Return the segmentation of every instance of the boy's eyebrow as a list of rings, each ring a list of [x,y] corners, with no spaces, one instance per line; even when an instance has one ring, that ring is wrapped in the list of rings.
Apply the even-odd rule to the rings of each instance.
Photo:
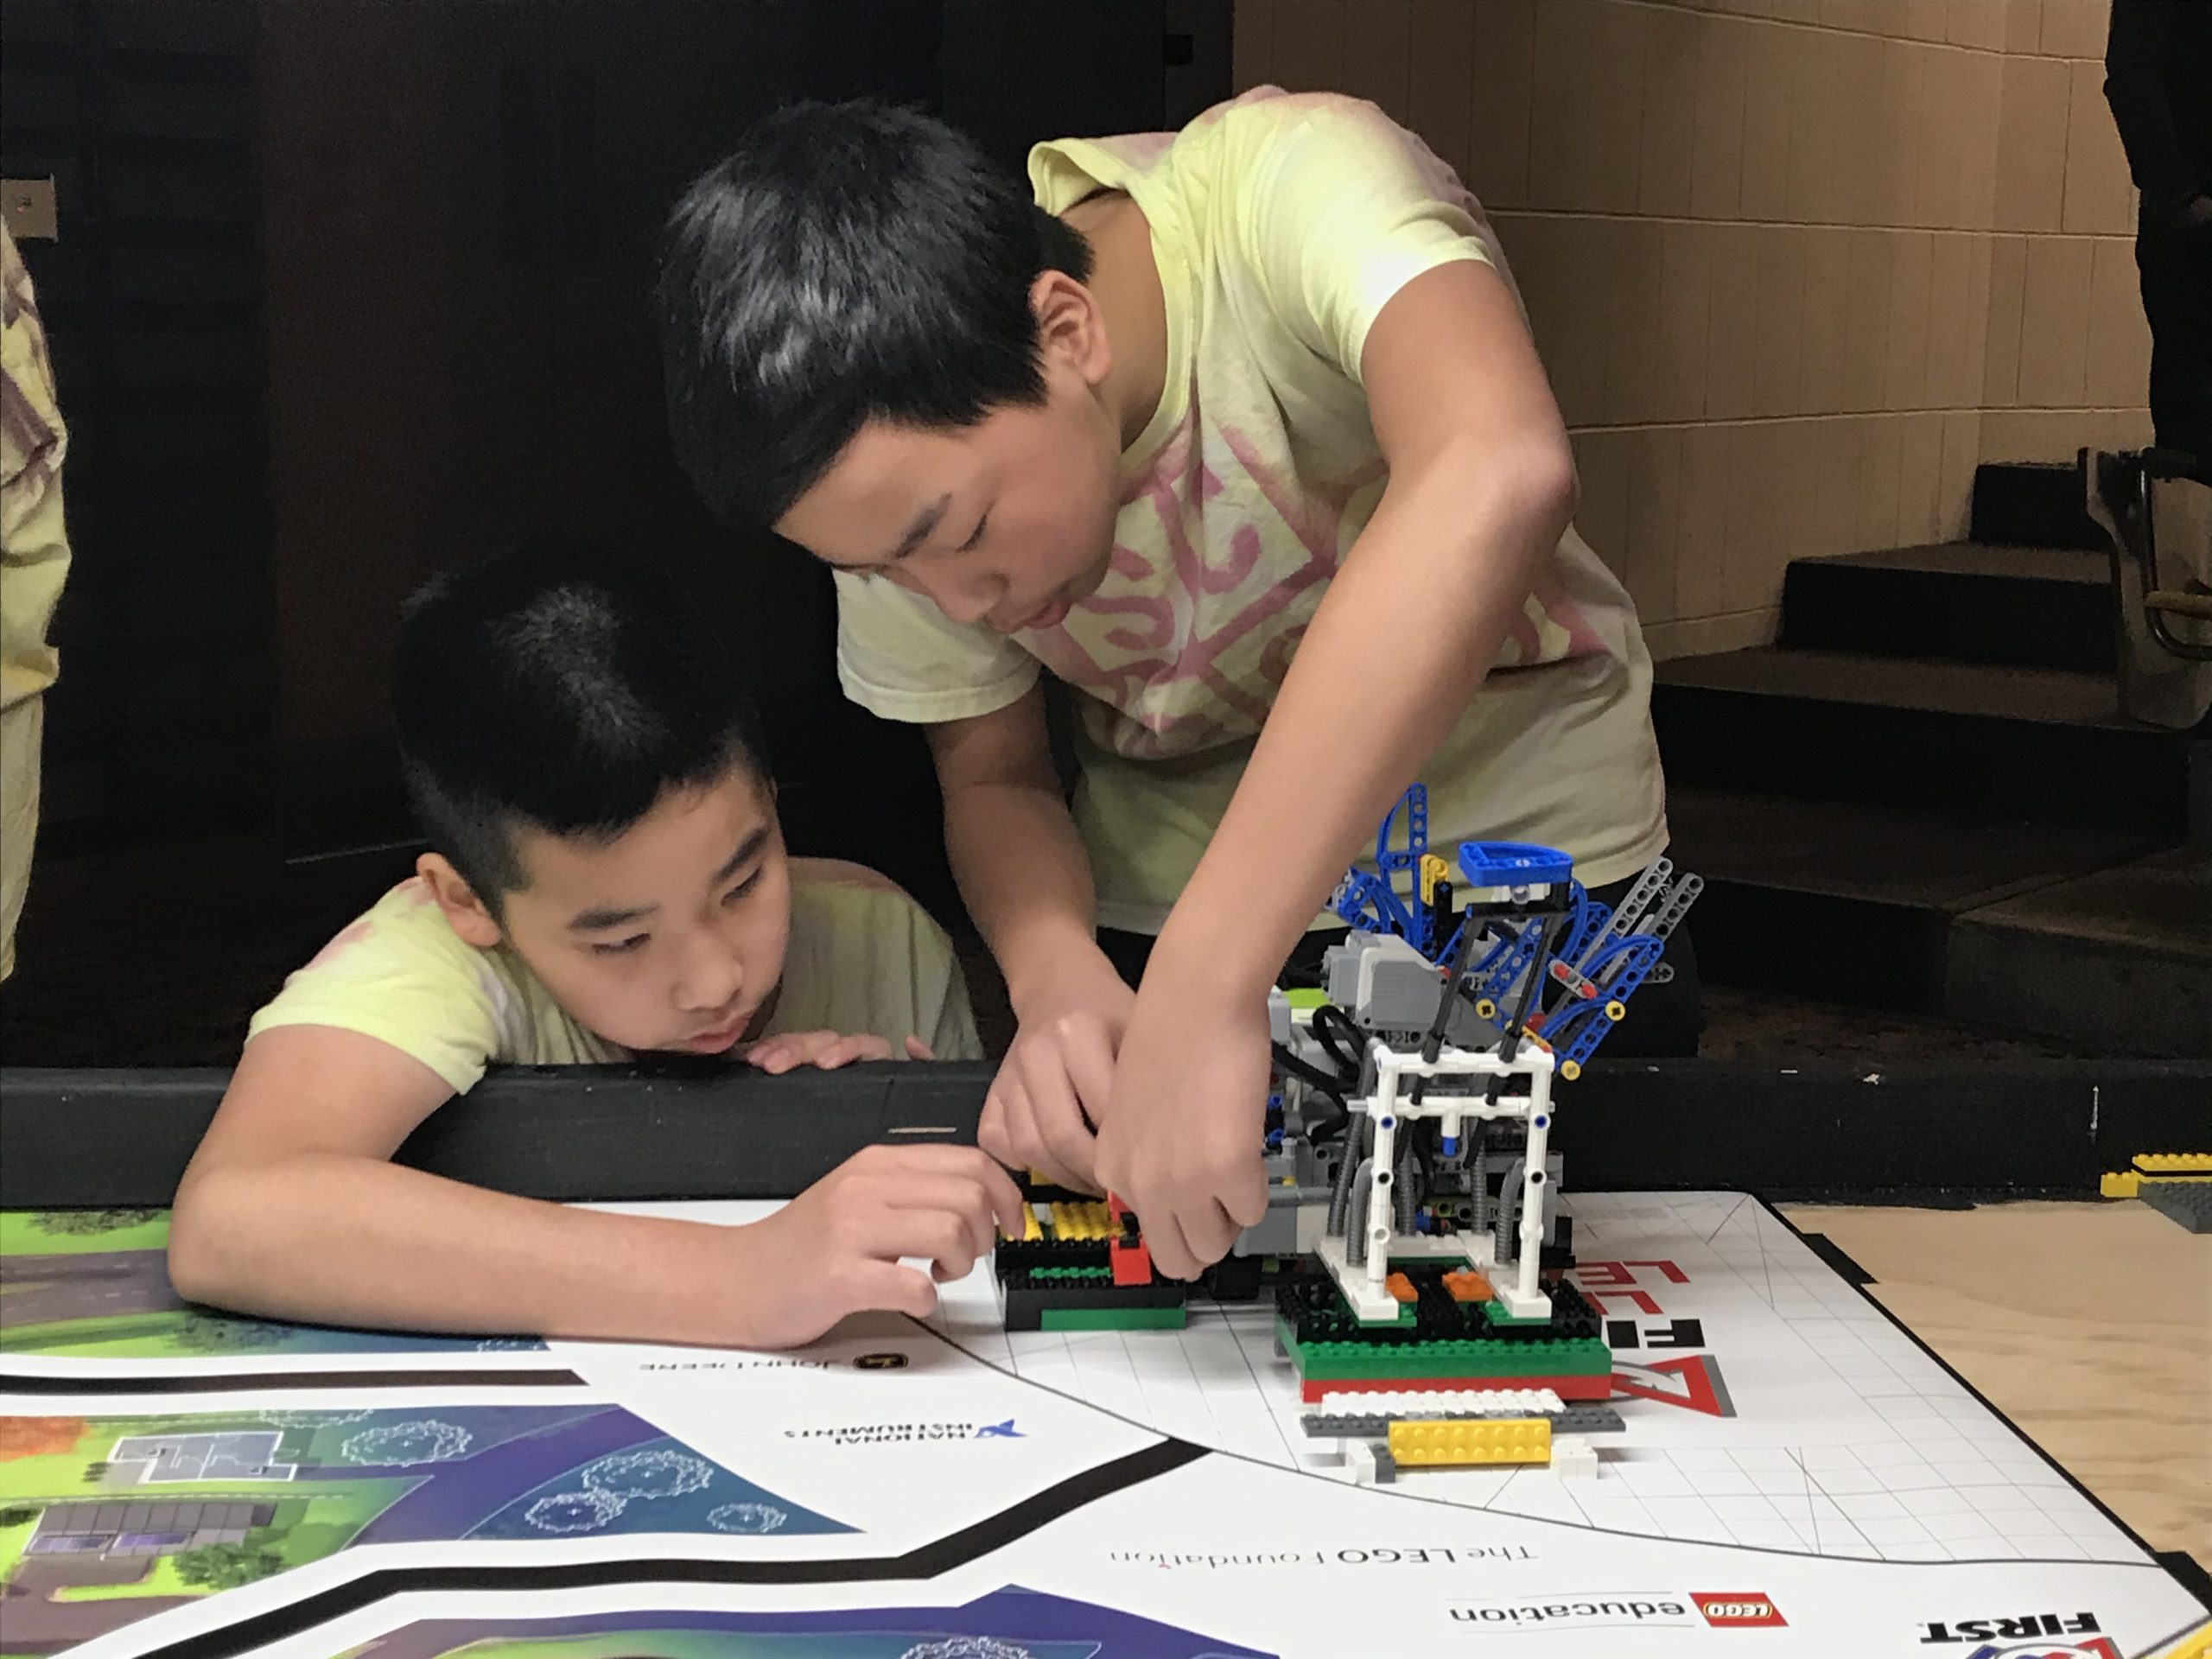
[[[597,931],[640,920],[658,910],[657,904],[624,908],[593,908],[576,913],[567,925],[571,931]],[[770,835],[770,827],[763,824],[747,834],[731,856],[711,875],[709,886],[720,885],[759,854]]]
[[[937,528],[949,508],[950,499],[949,493],[941,495],[932,503],[921,510],[910,523],[897,547],[881,563],[893,563],[903,559],[917,550]]]
[[[875,572],[902,560],[918,549],[940,524],[950,505],[950,497],[948,492],[921,510],[910,523],[895,549],[882,560],[850,563],[826,560],[832,569],[850,572]]]
[[[764,824],[756,827],[744,837],[734,852],[714,874],[709,881],[709,886],[718,886],[757,855],[767,840],[770,832],[769,826]]]
[[[579,912],[568,923],[569,930],[577,931],[597,931],[642,919],[658,908],[656,905],[624,908],[592,908]]]

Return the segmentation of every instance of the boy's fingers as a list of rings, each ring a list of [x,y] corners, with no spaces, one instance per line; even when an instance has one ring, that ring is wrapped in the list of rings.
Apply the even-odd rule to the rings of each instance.
[[[823,1070],[839,1069],[861,1057],[864,1052],[861,1039],[844,1038],[828,1042],[817,1048],[810,1058],[813,1068]]]
[[[1238,1230],[1258,1224],[1267,1215],[1267,1178],[1263,1168],[1254,1166],[1240,1170],[1231,1181],[1228,1195],[1221,1201],[1230,1224]]]
[[[892,1149],[901,1167],[900,1181],[908,1183],[935,1177],[956,1178],[976,1183],[979,1198],[978,1211],[985,1208],[1006,1230],[1018,1236],[1023,1227],[1024,1203],[1018,1184],[988,1147],[943,1144],[926,1144]],[[979,1127],[979,1142],[984,1138]]]
[[[1157,1223],[1149,1213],[1143,1217],[1144,1237],[1155,1268],[1166,1277],[1183,1280],[1194,1279],[1198,1271],[1198,1261],[1185,1236],[1179,1215],[1172,1210]]]
[[[1103,1025],[1092,1021],[1080,1022],[1068,1032],[1063,1046],[1063,1065],[1080,1109],[1091,1125],[1103,1124],[1113,1081],[1116,1057],[1113,1043]]]
[[[1052,1147],[1040,1131],[1033,1101],[1028,1090],[1017,1084],[1007,1088],[1001,1097],[1010,1163],[1035,1170],[1055,1185],[1079,1190],[1084,1183]]]
[[[1023,1095],[1036,1138],[1051,1161],[1035,1166],[1061,1185],[1080,1189],[1095,1188],[1095,1141],[1085,1124],[1075,1090],[1065,1068],[1063,1051],[1042,1044],[1032,1046],[1023,1056]]]
[[[1001,1229],[1012,1236],[1020,1237],[1026,1231],[1024,1216],[1026,1207],[1018,1186],[1009,1173],[995,1161],[987,1158],[982,1177],[994,1216]]]
[[[908,1058],[917,1060],[934,1060],[936,1057],[928,1045],[917,1036],[908,1035],[905,1039],[905,1049]]]
[[[1074,1095],[1063,1084],[1059,1093],[1049,1102],[1033,1105],[1039,1133],[1057,1165],[1067,1173],[1061,1183],[1082,1191],[1100,1191],[1095,1173],[1095,1141],[1084,1122]]]
[[[868,1232],[867,1253],[880,1260],[923,1259],[956,1268],[955,1277],[964,1275],[989,1248],[989,1240],[971,1237],[969,1221],[956,1205],[940,1203],[913,1209],[887,1209],[877,1211]]]
[[[936,1311],[938,1299],[929,1274],[893,1262],[873,1262],[862,1264],[855,1274],[855,1289],[859,1309],[902,1313],[917,1319],[925,1319]]]
[[[977,1123],[976,1141],[977,1147],[996,1161],[1018,1165],[1020,1161],[1008,1139],[1006,1109],[1002,1095],[995,1083],[988,1090]]]
[[[888,1206],[899,1210],[937,1211],[950,1214],[960,1223],[976,1255],[986,1253],[992,1245],[994,1206],[982,1181],[971,1173],[909,1179]]]
[[[1218,1260],[1226,1255],[1243,1229],[1217,1198],[1210,1194],[1201,1198],[1185,1222],[1185,1237],[1198,1257],[1197,1266],[1201,1267]]]

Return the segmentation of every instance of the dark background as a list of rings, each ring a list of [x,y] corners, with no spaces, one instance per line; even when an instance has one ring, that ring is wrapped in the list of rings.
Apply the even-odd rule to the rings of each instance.
[[[935,783],[918,731],[876,721],[838,692],[829,574],[786,547],[739,544],[699,505],[669,453],[650,302],[655,246],[668,205],[756,117],[785,99],[874,94],[929,109],[965,128],[1011,170],[1042,137],[1176,127],[1230,91],[1231,0],[8,0],[0,11],[0,162],[9,177],[55,177],[60,237],[18,244],[37,288],[71,442],[63,481],[74,560],[54,632],[64,673],[48,699],[41,836],[0,1045],[9,1064],[229,1063],[250,1013],[331,933],[410,868],[414,849],[388,730],[386,674],[401,599],[431,572],[489,547],[550,530],[598,537],[662,559],[730,633],[754,681],[794,850],[859,859],[900,880],[952,928],[974,974],[991,980],[945,870]]]
[[[45,853],[266,830],[291,859],[408,837],[387,732],[385,673],[399,600],[432,570],[491,545],[549,529],[587,534],[663,556],[730,629],[755,677],[794,846],[875,863],[941,907],[949,902],[931,772],[917,732],[888,728],[841,700],[832,668],[833,607],[828,575],[783,548],[741,546],[708,518],[669,454],[648,300],[657,232],[672,198],[761,111],[788,97],[878,94],[945,114],[1012,169],[1040,137],[1176,126],[1229,91],[1230,0],[7,0],[0,141],[9,176],[56,176],[60,238],[21,245],[41,297],[72,444],[64,479],[75,560],[54,634],[67,666],[48,705]]]

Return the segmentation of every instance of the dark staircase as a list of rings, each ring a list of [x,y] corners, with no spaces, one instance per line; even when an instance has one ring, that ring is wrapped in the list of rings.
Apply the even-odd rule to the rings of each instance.
[[[2190,823],[2190,766],[2212,760],[2208,734],[2169,732],[2126,721],[2117,709],[2113,586],[2069,467],[1983,466],[1975,478],[1974,534],[1993,539],[1795,561],[1785,576],[1782,637],[1777,645],[1661,664],[1653,709],[1669,779],[1674,859],[1709,883],[1692,919],[1702,970],[1713,982],[1894,1009],[2053,1039],[2088,1052],[2212,1056],[2212,825]]]

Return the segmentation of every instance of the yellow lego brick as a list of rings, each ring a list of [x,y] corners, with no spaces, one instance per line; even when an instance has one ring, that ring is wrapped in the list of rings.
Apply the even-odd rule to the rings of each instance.
[[[2208,1621],[2170,1647],[2158,1651],[2153,1659],[2212,1659],[2212,1621]]]
[[[1114,1224],[1107,1205],[1102,1202],[1082,1203],[1063,1202],[1051,1205],[1051,1236],[1058,1242],[1084,1242],[1110,1239],[1117,1236],[1118,1229]]]
[[[2140,1180],[2139,1175],[2133,1170],[2104,1173],[2101,1179],[2100,1189],[2101,1195],[2108,1198],[2125,1199],[2136,1198]]]
[[[1388,1445],[1392,1459],[1402,1466],[1469,1466],[1548,1463],[1551,1453],[1551,1424],[1547,1418],[1459,1421],[1397,1421],[1388,1425]]]
[[[1442,858],[1433,854],[1422,854],[1417,864],[1420,900],[1424,905],[1433,904],[1435,887],[1440,880],[1449,880],[1452,867]]]
[[[2212,1153],[2182,1153],[2178,1154],[2139,1154],[2133,1160],[2133,1168],[2140,1174],[2166,1176],[2192,1174],[2212,1174]]]
[[[1037,1211],[1037,1206],[1025,1205],[1023,1208],[1023,1229],[1020,1237],[1024,1242],[1039,1242],[1043,1235]],[[1010,1238],[1014,1236],[1002,1230],[1001,1236]]]

